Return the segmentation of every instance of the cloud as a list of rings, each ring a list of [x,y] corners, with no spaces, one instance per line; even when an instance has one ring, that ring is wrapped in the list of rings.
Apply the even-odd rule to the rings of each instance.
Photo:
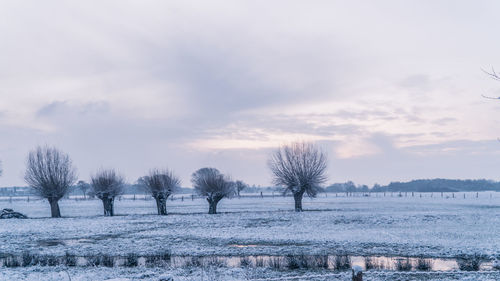
[[[327,146],[333,161],[333,179],[346,178],[368,182],[402,175],[419,176],[441,170],[438,154],[454,161],[453,166],[473,158],[478,168],[493,162],[481,148],[484,141],[498,138],[497,104],[480,98],[480,93],[497,91],[498,85],[484,77],[478,69],[495,63],[497,40],[488,29],[495,24],[495,9],[479,3],[432,2],[409,5],[394,1],[371,3],[319,1],[305,4],[298,1],[265,2],[190,1],[174,2],[145,1],[140,3],[118,1],[67,3],[29,1],[25,4],[10,2],[0,3],[0,33],[3,39],[0,45],[0,125],[2,135],[0,153],[5,169],[1,182],[5,184],[23,184],[19,176],[26,152],[38,143],[54,144],[70,152],[84,177],[100,165],[120,167],[133,180],[153,166],[170,166],[178,170],[188,184],[190,173],[201,165],[216,165],[251,183],[267,184],[265,161],[267,152],[278,145],[295,140],[310,140]],[[489,173],[473,168],[470,175],[480,177]],[[469,155],[475,148],[481,152],[474,156]]]

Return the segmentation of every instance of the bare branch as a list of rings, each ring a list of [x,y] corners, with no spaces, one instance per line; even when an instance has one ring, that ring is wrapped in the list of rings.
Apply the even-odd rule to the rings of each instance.
[[[487,71],[481,68],[481,70],[491,78],[495,80],[500,81],[500,77],[496,72],[493,67],[492,67],[491,71]]]
[[[166,201],[168,197],[172,194],[179,188],[180,184],[180,179],[175,176],[173,172],[167,169],[163,170],[154,169],[149,172],[149,175],[145,176],[140,179],[140,184],[143,185],[156,201],[159,215],[166,215]]]
[[[76,170],[73,166],[71,161],[68,155],[53,147],[38,147],[29,153],[27,160],[26,170],[24,178],[28,185],[30,185],[38,195],[44,198],[53,198],[58,200],[66,194],[70,186],[73,185],[77,178],[76,174]]]
[[[123,176],[118,174],[113,168],[108,170],[102,170],[98,171],[95,175],[91,176],[91,182],[92,190],[93,194],[101,200],[103,204],[105,216],[114,216],[114,200],[116,196],[122,194],[125,181]]]
[[[483,98],[492,99],[500,99],[500,97],[493,97],[489,96],[481,95]]]
[[[94,195],[100,199],[107,198],[113,198],[121,194],[122,194],[123,188],[125,181],[123,176],[118,174],[114,169],[110,169],[106,170],[102,170],[98,171],[95,175],[91,176],[91,181],[92,191]]]
[[[60,212],[58,202],[68,191],[70,187],[74,184],[77,179],[76,169],[73,165],[71,160],[68,155],[53,147],[44,146],[44,147],[39,146],[34,150],[29,152],[26,164],[26,169],[24,179],[26,182],[35,192],[39,196],[47,199],[51,205],[51,209],[52,217],[60,217]]]
[[[213,168],[202,168],[193,173],[191,180],[196,191],[200,195],[206,197],[210,205],[209,214],[216,214],[216,209],[217,203],[222,199],[228,197],[232,197],[235,193],[235,185],[230,178],[220,173],[217,169]]]
[[[297,211],[301,211],[302,207],[301,202],[303,193],[305,193],[312,197],[316,196],[317,192],[321,190],[320,185],[326,182],[327,159],[326,154],[318,149],[312,143],[297,142],[290,145],[284,145],[272,154],[268,162],[269,168],[274,176],[273,183],[279,186],[285,186],[285,193],[289,191],[293,193],[295,198]]]

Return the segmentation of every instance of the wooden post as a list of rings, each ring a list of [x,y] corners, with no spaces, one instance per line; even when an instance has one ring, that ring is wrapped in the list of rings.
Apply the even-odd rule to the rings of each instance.
[[[352,281],[361,281],[363,280],[362,275],[363,277],[362,268],[359,266],[353,266],[352,271]]]

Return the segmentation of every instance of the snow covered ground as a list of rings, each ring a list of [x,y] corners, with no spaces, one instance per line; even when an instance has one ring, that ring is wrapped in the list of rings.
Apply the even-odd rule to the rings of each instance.
[[[11,208],[34,218],[25,220],[0,220],[0,253],[19,254],[25,252],[63,256],[68,253],[80,256],[106,254],[117,256],[131,254],[144,255],[169,251],[174,255],[275,255],[298,254],[330,254],[443,257],[477,254],[486,256],[491,260],[500,257],[500,193],[490,193],[467,193],[464,199],[462,193],[446,193],[442,198],[440,193],[429,194],[401,195],[387,193],[385,197],[381,194],[373,194],[369,197],[348,197],[322,194],[316,199],[304,198],[305,213],[293,213],[293,199],[289,197],[241,198],[222,200],[218,208],[219,215],[207,215],[208,204],[202,199],[189,199],[170,201],[166,204],[170,215],[162,217],[154,215],[156,208],[153,200],[128,200],[116,201],[116,217],[102,217],[102,203],[97,200],[76,201],[63,199],[60,203],[63,219],[51,219],[48,203],[42,200],[0,201],[0,208]],[[25,275],[32,279],[50,279],[57,271],[41,267],[34,267],[26,269],[2,269],[3,274],[14,274],[20,278]],[[120,276],[131,278],[148,270],[117,268],[109,269],[91,268],[72,268],[72,280],[88,280],[82,272],[112,271],[123,272]],[[250,271],[236,268],[220,270],[229,280],[245,280]],[[462,273],[458,280],[477,274],[472,280],[500,280],[498,273]],[[264,271],[265,276],[274,276],[270,269],[251,269]],[[172,269],[176,275],[182,275],[186,269]],[[160,276],[164,270],[147,269],[156,272],[154,278]],[[424,280],[443,280],[430,274]],[[382,277],[372,276],[370,280],[387,280]],[[101,272],[95,276],[114,278]],[[422,276],[417,279],[398,279],[403,280],[421,280]],[[200,280],[187,278],[178,280]]]
[[[266,268],[226,268],[220,267],[198,268],[109,268],[95,267],[91,268],[39,267],[4,269],[0,270],[0,280],[17,280],[72,281],[94,281],[98,280],[119,281],[127,281],[140,280],[151,281],[168,280],[169,276],[175,281],[242,281],[246,280],[265,281],[281,281],[285,280],[304,281],[328,281],[339,280],[346,281],[351,280],[351,272],[335,272],[324,270],[315,271],[307,270],[291,270],[283,271]],[[369,271],[364,274],[363,281],[385,281],[389,280],[408,281],[435,281],[450,280],[473,281],[495,281],[500,280],[500,272],[450,272],[446,273],[440,272],[386,272]]]

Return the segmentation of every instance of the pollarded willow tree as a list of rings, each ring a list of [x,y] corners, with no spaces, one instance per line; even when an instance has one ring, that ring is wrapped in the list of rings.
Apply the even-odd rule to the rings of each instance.
[[[143,185],[156,201],[157,207],[158,215],[167,215],[166,206],[167,199],[171,195],[179,188],[180,184],[180,179],[171,171],[167,169],[163,170],[154,169],[149,172],[149,175],[142,177],[140,181],[142,185]]]
[[[321,190],[320,185],[326,182],[327,155],[311,143],[303,142],[296,142],[289,145],[285,145],[276,150],[271,156],[268,162],[269,167],[274,177],[272,182],[277,185],[285,187],[284,193],[290,192],[293,194],[295,203],[295,212],[302,212],[302,200],[304,193],[311,197],[315,197],[317,193]]]
[[[193,173],[191,179],[193,186],[198,194],[205,197],[209,204],[209,214],[216,214],[217,210],[217,206],[218,202],[224,198],[232,197],[235,193],[235,187],[234,182],[232,182],[230,178],[220,173],[217,169],[213,168],[202,168]]]
[[[104,216],[114,216],[114,201],[117,195],[122,194],[125,181],[123,176],[119,174],[113,169],[109,169],[107,170],[102,170],[98,171],[95,175],[91,176],[91,180],[92,192],[94,196],[98,197],[102,201],[104,209]]]
[[[28,185],[32,188],[37,195],[48,200],[51,208],[51,216],[55,218],[61,217],[58,201],[68,192],[70,187],[74,184],[77,179],[76,169],[73,165],[71,160],[67,154],[54,147],[43,146],[45,147],[38,146],[37,148],[29,152],[26,164],[26,169],[24,179]]]

